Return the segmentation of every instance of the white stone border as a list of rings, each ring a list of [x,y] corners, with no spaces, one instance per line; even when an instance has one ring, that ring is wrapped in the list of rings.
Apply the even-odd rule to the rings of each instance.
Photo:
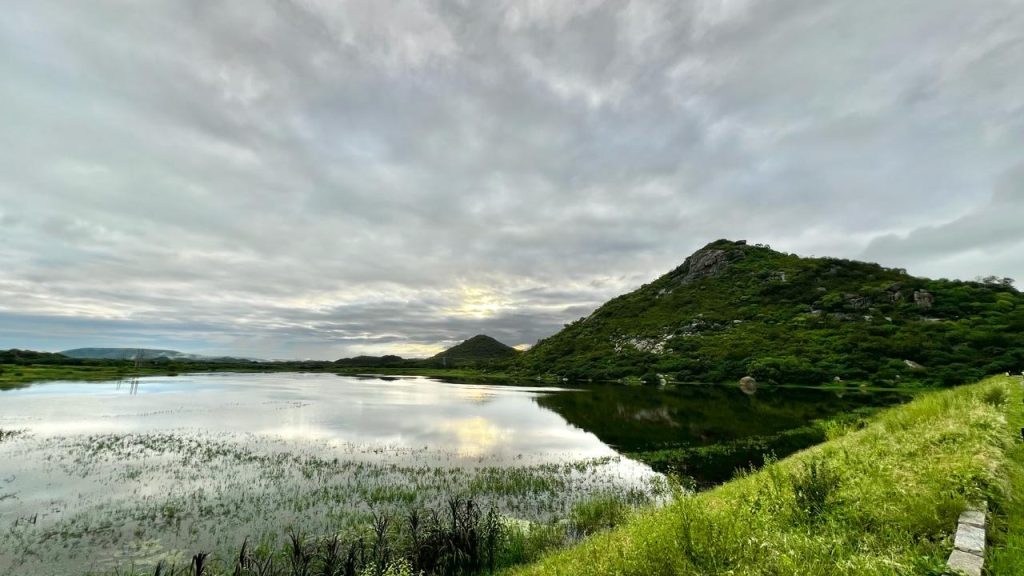
[[[954,548],[947,562],[948,569],[953,573],[971,576],[982,576],[986,543],[986,527],[987,503],[983,502],[979,508],[966,510],[960,515],[954,541]]]

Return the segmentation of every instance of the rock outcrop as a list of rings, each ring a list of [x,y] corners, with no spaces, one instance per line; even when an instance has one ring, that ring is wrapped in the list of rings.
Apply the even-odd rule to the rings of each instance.
[[[914,291],[913,297],[915,304],[922,309],[930,309],[934,303],[934,296],[930,293],[924,290]]]
[[[686,285],[701,279],[717,275],[727,269],[729,265],[737,260],[744,258],[745,254],[742,250],[729,250],[708,247],[697,251],[686,260],[678,272],[677,278],[680,284]]]

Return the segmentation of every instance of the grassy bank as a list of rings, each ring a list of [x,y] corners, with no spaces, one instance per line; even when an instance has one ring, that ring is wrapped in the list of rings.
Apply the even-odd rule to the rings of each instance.
[[[138,368],[132,362],[110,362],[99,365],[25,364],[0,364],[0,389],[17,387],[36,382],[62,380],[85,381],[102,381],[115,380],[131,376],[149,376],[172,375],[199,372],[308,372],[331,373],[342,375],[421,376],[439,378],[456,382],[504,384],[522,383],[537,384],[536,380],[524,380],[507,374],[467,368],[339,368],[330,363],[319,363],[311,365],[298,365],[291,363],[236,364],[218,363],[156,363],[148,362]]]
[[[1008,427],[1022,401],[1019,379],[995,378],[957,389],[926,393],[907,405],[882,412],[867,428],[854,431],[838,427],[830,431],[832,440],[692,498],[684,498],[660,510],[650,509],[631,518],[625,525],[518,570],[516,574],[741,574],[745,575],[820,574],[940,574],[952,545],[951,536],[958,514],[971,502],[987,497],[1003,510],[1004,549],[993,552],[992,566],[1005,574],[1019,573],[1020,547],[1024,530],[1019,493],[1008,499],[1008,473],[1015,471],[1019,483],[1021,451]]]
[[[988,566],[989,574],[993,576],[1009,576],[1021,574],[1024,570],[1024,443],[1016,442],[1008,452],[1002,473],[1004,481],[991,506],[992,529],[989,534],[989,538],[994,547],[989,559]],[[1018,438],[1024,428],[1024,405],[1016,395],[1009,405],[1007,429],[1009,435]],[[1024,382],[1012,386],[1018,391],[1024,386]]]
[[[34,382],[62,380],[91,381],[104,381],[115,380],[131,376],[169,375],[175,372],[166,369],[150,367],[136,368],[126,363],[124,365],[102,366],[44,365],[20,365],[0,364],[0,389],[16,387]]]

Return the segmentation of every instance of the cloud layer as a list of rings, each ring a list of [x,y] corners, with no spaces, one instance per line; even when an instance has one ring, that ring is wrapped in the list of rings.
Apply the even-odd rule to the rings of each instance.
[[[0,345],[52,349],[84,345],[166,346],[196,352],[329,359],[355,353],[426,354],[481,331],[513,344],[532,343],[611,297],[669,270],[700,245],[720,237],[743,238],[806,254],[865,257],[937,277],[1024,276],[1024,204],[1024,1],[967,3],[957,0],[598,2],[594,1],[410,2],[300,0],[97,2],[13,0],[0,25],[0,312]]]

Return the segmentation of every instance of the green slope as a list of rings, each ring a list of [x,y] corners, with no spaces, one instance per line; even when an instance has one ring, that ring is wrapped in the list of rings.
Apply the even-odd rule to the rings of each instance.
[[[741,242],[718,240],[695,252],[678,268],[631,293],[613,299],[586,318],[579,319],[554,336],[541,341],[518,360],[518,369],[528,373],[545,373],[573,379],[612,379],[660,374],[679,381],[726,382],[750,375],[760,380],[784,384],[822,384],[836,379],[891,384],[919,383],[948,385],[976,380],[985,375],[1024,367],[1024,297],[1006,281],[967,282],[921,278],[875,264],[831,258],[804,258]]]
[[[965,508],[987,498],[998,521],[1019,487],[1008,471],[1016,434],[1006,423],[1023,399],[1019,378],[996,377],[975,385],[924,393],[909,404],[883,412],[862,430],[833,429],[831,440],[711,490],[675,500],[664,507],[645,509],[622,525],[511,573],[521,575],[741,575],[745,576],[816,575],[936,575],[944,572],[958,517]],[[1020,553],[1010,548],[1015,532],[996,522],[993,574],[1021,574]]]

